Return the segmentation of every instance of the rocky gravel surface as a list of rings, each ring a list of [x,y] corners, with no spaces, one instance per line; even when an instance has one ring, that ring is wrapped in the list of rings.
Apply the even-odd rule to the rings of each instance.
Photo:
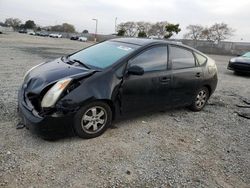
[[[0,187],[250,187],[250,120],[239,116],[237,112],[249,113],[248,108],[240,108],[235,105],[244,105],[243,99],[250,99],[250,77],[246,75],[236,75],[226,69],[229,56],[221,56],[209,55],[217,61],[219,76],[219,83],[216,91],[203,111],[194,113],[185,108],[147,114],[138,117],[117,122],[112,129],[107,130],[103,135],[95,139],[85,140],[75,137],[68,137],[52,142],[46,141],[32,134],[26,129],[17,130],[18,117],[16,111],[17,105],[17,91],[27,70],[37,64],[83,48],[91,44],[63,39],[46,38],[14,33],[0,34],[0,93]]]

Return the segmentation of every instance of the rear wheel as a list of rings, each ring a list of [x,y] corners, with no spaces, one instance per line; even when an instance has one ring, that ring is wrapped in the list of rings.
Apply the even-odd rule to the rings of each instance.
[[[206,104],[209,97],[209,91],[207,87],[202,87],[201,89],[197,90],[195,97],[194,96],[192,104],[189,108],[193,111],[199,111],[203,109]]]
[[[111,125],[112,119],[112,112],[108,104],[102,102],[96,101],[98,102],[93,102],[81,108],[78,112],[75,117],[74,127],[75,131],[79,137],[89,139],[87,138],[92,138],[96,137],[100,135]]]

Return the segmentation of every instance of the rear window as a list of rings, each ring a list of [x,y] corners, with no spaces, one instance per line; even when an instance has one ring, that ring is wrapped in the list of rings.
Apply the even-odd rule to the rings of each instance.
[[[105,68],[112,65],[113,64],[123,57],[129,54],[138,48],[139,46],[131,44],[116,42],[111,41],[107,41],[92,46],[88,48],[82,50],[70,56],[71,59],[75,59],[80,61],[87,65],[99,68]]]

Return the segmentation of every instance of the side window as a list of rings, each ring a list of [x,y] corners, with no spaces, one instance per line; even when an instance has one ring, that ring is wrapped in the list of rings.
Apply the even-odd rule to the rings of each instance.
[[[200,54],[195,52],[195,54],[197,61],[199,65],[204,65],[206,63],[207,59],[207,58]]]
[[[147,50],[143,52],[134,58],[129,61],[129,66],[135,65],[139,66],[143,68],[145,72],[156,71],[162,70],[166,70],[167,69],[167,65],[168,55],[167,46],[157,46],[159,47],[154,47]]]
[[[192,52],[183,48],[174,46],[170,46],[170,58],[172,62],[172,69],[179,69],[195,67],[195,60]]]

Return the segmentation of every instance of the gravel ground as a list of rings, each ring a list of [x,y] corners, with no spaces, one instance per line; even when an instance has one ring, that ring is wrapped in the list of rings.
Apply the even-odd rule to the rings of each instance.
[[[216,60],[219,72],[219,83],[216,91],[203,111],[195,113],[183,108],[168,111],[149,114],[128,120],[121,121],[115,124],[115,128],[107,130],[102,136],[89,140],[83,140],[77,137],[64,138],[54,142],[45,141],[32,134],[27,129],[15,130],[18,119],[16,111],[17,91],[22,81],[24,73],[33,66],[46,60],[52,59],[72,52],[91,44],[61,39],[45,38],[14,33],[0,35],[0,75],[1,79],[0,86],[1,90],[0,103],[0,186],[7,187],[250,187],[250,120],[238,116],[235,112],[246,110],[235,106],[242,103],[242,98],[250,98],[250,77],[234,74],[226,69],[229,56],[210,56]]]

